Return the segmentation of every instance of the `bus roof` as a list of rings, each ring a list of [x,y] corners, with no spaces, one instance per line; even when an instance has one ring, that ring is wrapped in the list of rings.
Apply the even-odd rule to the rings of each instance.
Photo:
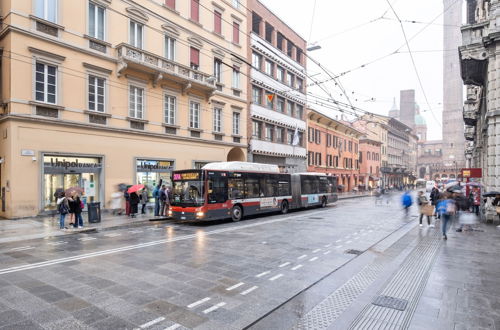
[[[235,171],[242,171],[255,172],[276,173],[280,173],[279,167],[276,165],[256,163],[244,162],[216,162],[212,163],[208,163],[201,168],[204,170]]]
[[[328,176],[324,173],[318,172],[305,172],[301,173],[295,173],[298,175],[309,175],[313,176],[311,175],[318,176]]]

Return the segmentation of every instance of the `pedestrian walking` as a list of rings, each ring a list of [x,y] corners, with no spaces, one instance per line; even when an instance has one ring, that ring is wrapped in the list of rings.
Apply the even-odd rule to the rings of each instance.
[[[75,219],[74,228],[83,228],[83,223],[82,212],[84,207],[84,203],[83,202],[80,198],[77,192],[74,197],[72,199],[73,208]]]
[[[160,209],[159,214],[160,216],[164,216],[165,214],[165,208],[167,200],[168,194],[167,196],[166,186],[164,185],[162,185],[160,190],[159,193]]]
[[[497,194],[495,197],[495,198],[492,203],[492,206],[494,206],[500,221],[500,194]]]
[[[66,216],[69,212],[69,205],[67,197],[66,197],[64,192],[61,192],[57,200],[57,208],[58,212],[60,215],[60,229],[67,229],[67,227],[65,227],[65,218]]]
[[[413,203],[411,196],[409,191],[405,191],[405,192],[402,196],[402,204],[404,208],[405,212],[405,216],[408,217],[410,208]]]
[[[448,224],[452,218],[456,213],[456,206],[455,202],[451,197],[450,193],[446,192],[443,196],[443,198],[439,201],[437,206],[437,210],[440,215],[442,223],[441,227],[443,239],[447,239]]]
[[[162,179],[160,179],[159,183],[155,187],[152,194],[155,202],[154,211],[154,216],[157,217],[159,216],[160,212],[160,189],[162,181]]]
[[[435,208],[438,202],[440,193],[438,188],[436,187],[438,186],[434,186],[431,191],[430,196],[431,203]],[[439,216],[436,210],[435,216],[436,218]]]
[[[112,214],[115,215],[117,214],[120,215],[123,213],[123,199],[124,195],[121,191],[117,191],[111,194],[111,204]]]
[[[129,195],[128,191],[124,191],[123,195],[125,200],[125,211],[127,216],[130,216],[131,212],[130,197],[130,193]]]
[[[431,222],[431,216],[429,213],[429,206],[432,210],[432,214],[433,213],[433,209],[432,205],[430,205],[428,200],[426,196],[423,191],[419,191],[418,196],[418,202],[420,213],[419,221],[419,225],[420,227],[424,226],[422,224],[423,216],[426,215],[427,217],[428,226],[430,227],[434,227],[434,226]]]
[[[139,196],[136,192],[133,192],[129,194],[129,205],[130,210],[129,210],[131,218],[135,218],[137,213],[138,213],[138,205],[140,201],[140,197]]]
[[[472,211],[477,215],[475,216],[479,216],[480,212],[481,198],[481,191],[479,187],[474,187],[471,193]]]
[[[142,207],[141,212],[141,214],[146,214],[145,209],[146,211],[146,206],[149,200],[149,193],[147,187],[148,186],[145,186],[141,193],[140,198]]]

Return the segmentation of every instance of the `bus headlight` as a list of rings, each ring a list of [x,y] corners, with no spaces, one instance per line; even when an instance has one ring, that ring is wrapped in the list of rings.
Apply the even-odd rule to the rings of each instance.
[[[169,217],[173,216],[173,212],[170,208],[168,211],[168,216],[171,216]]]
[[[205,215],[204,212],[200,211],[196,213],[196,216],[199,217],[203,217]]]

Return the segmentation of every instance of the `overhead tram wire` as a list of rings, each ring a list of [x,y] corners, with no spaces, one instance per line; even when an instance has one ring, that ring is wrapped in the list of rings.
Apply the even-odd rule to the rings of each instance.
[[[385,55],[376,58],[370,61],[358,66],[342,72],[335,76],[335,78],[341,77],[348,74],[364,68],[370,65],[385,59],[394,55],[398,54],[402,48],[406,46],[406,43],[404,43],[394,51]],[[407,40],[411,41],[419,35],[424,31],[439,18],[443,15],[454,5],[461,0],[456,0],[453,2],[438,15],[433,19],[429,22],[421,29],[411,37]],[[312,83],[305,85],[308,87],[317,85],[325,83],[334,80],[330,78],[314,83]]]
[[[386,0],[394,14],[398,20],[402,31],[411,60],[414,69],[422,92],[424,96],[424,98],[431,113],[436,122],[441,127],[443,126],[442,125],[437,118],[431,106],[425,91],[425,89],[418,70],[416,64],[413,54],[411,51],[411,49],[403,24],[393,6],[391,5],[389,0]]]

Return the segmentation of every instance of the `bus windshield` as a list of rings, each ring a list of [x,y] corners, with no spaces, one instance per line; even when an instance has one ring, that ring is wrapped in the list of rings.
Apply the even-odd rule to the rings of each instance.
[[[203,187],[203,182],[201,178],[201,173],[197,172],[193,173],[174,173],[173,180],[172,199],[171,204],[175,206],[201,206],[204,204]]]

